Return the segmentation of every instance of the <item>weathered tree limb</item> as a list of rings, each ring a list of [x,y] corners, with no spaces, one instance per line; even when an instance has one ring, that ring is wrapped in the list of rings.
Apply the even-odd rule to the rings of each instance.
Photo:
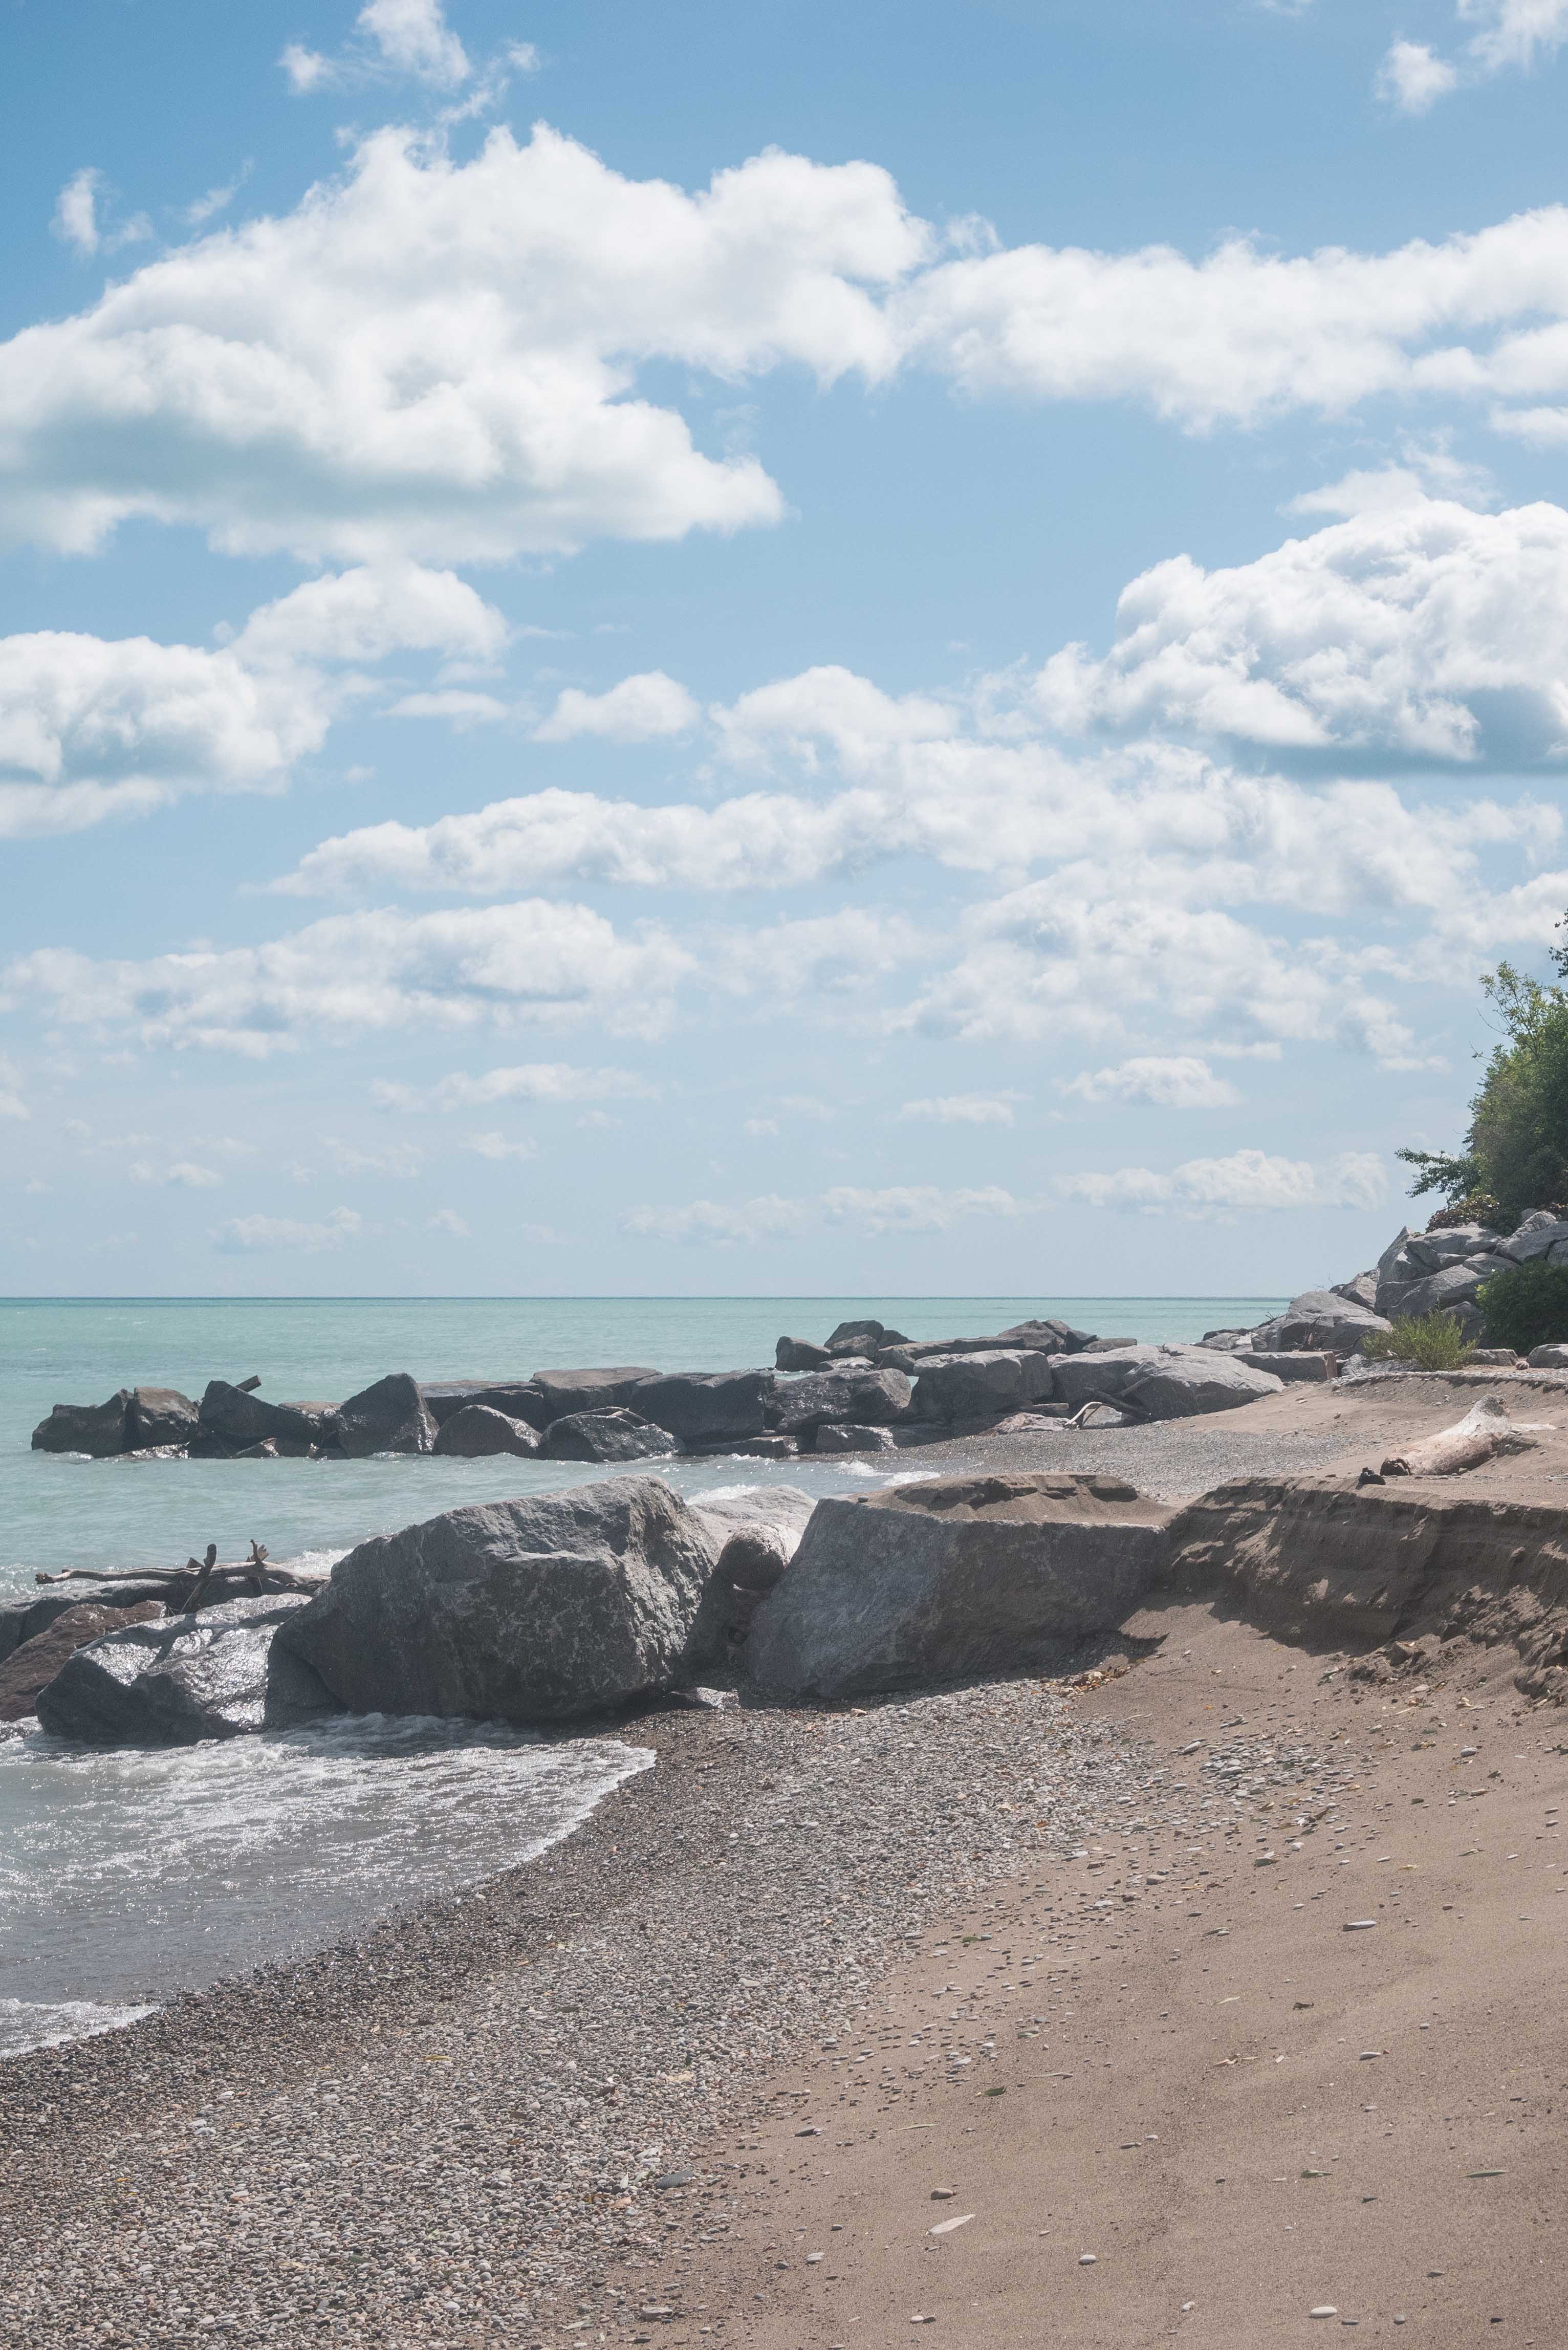
[[[1499,1398],[1490,1397],[1478,1403],[1460,1421],[1409,1446],[1381,1462],[1381,1477],[1458,1475],[1477,1468],[1498,1457],[1534,1449],[1536,1438],[1511,1421]]]
[[[313,1593],[319,1588],[319,1578],[302,1576],[270,1561],[265,1547],[252,1541],[250,1558],[241,1562],[218,1562],[215,1544],[209,1544],[204,1560],[191,1559],[179,1568],[102,1569],[70,1568],[36,1574],[36,1582],[42,1586],[75,1581],[102,1586],[128,1585],[163,1590],[171,1611],[192,1613],[197,1607],[246,1593],[291,1592]]]
[[[193,1613],[199,1607],[213,1575],[217,1561],[216,1544],[209,1544],[202,1565],[198,1569],[194,1559],[187,1562],[187,1571],[194,1570],[194,1580],[188,1594],[183,1599],[180,1613]]]
[[[1102,1407],[1124,1413],[1141,1420],[1147,1420],[1150,1416],[1147,1409],[1130,1398],[1118,1399],[1100,1394],[1091,1394],[1064,1423],[1067,1428],[1080,1429],[1085,1426],[1086,1414],[1094,1408]]]

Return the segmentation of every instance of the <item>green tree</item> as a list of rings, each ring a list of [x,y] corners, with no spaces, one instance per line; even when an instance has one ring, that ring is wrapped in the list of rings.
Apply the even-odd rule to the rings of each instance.
[[[1462,1152],[1453,1154],[1401,1149],[1397,1155],[1415,1170],[1412,1194],[1438,1191],[1454,1207],[1474,1195],[1489,1195],[1501,1211],[1497,1220],[1509,1229],[1532,1209],[1568,1199],[1568,990],[1559,983],[1535,981],[1504,962],[1480,983],[1502,1032],[1475,1097]],[[1552,951],[1559,980],[1568,979],[1568,946]]]

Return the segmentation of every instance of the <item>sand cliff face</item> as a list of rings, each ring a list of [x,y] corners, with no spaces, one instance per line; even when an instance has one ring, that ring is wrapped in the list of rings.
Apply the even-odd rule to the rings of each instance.
[[[1175,1594],[1231,1603],[1248,1620],[1293,1643],[1365,1652],[1398,1641],[1419,1653],[1460,1637],[1490,1645],[1512,1640],[1521,1656],[1517,1685],[1528,1694],[1562,1696],[1568,1689],[1568,1519],[1561,1500],[1547,1501],[1523,1484],[1518,1494],[1446,1490],[1418,1480],[1357,1491],[1351,1471],[1293,1478],[1254,1478],[1225,1484],[1189,1505],[1172,1523],[1169,1579]]]

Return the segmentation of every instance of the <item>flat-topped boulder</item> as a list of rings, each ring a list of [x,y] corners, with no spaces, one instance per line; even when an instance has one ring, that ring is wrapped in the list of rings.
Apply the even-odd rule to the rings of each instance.
[[[929,1680],[1037,1669],[1053,1662],[1090,1634],[1114,1627],[1137,1605],[1166,1566],[1170,1511],[1115,1477],[1049,1472],[951,1477],[899,1486],[872,1496],[819,1502],[793,1560],[758,1612],[744,1652],[748,1670],[765,1692],[788,1700],[840,1698]]]
[[[759,1436],[765,1431],[767,1408],[774,1399],[776,1383],[773,1372],[751,1369],[707,1374],[681,1373],[653,1378],[639,1384],[635,1392],[635,1409],[639,1415],[689,1444]]]
[[[78,1648],[37,1698],[41,1727],[52,1734],[87,1744],[168,1747],[294,1726],[342,1710],[311,1669],[275,1643],[281,1626],[315,1602],[292,1594],[232,1601],[201,1612],[138,1623]]]
[[[500,1412],[510,1419],[524,1420],[541,1433],[548,1424],[549,1416],[541,1389],[532,1381],[472,1378],[420,1382],[420,1392],[426,1408],[439,1430],[460,1411],[474,1405]]]
[[[719,1637],[701,1615],[719,1549],[707,1525],[662,1482],[647,1476],[612,1479],[547,1495],[458,1509],[359,1545],[336,1565],[326,1590],[287,1620],[286,1639],[349,1711],[475,1717],[526,1723],[597,1713],[696,1678]]]
[[[920,1361],[914,1387],[911,1410],[915,1419],[948,1422],[1007,1416],[1022,1405],[1051,1398],[1055,1390],[1051,1357],[1033,1350],[999,1348],[926,1357]]]
[[[201,1399],[193,1448],[213,1457],[231,1457],[270,1440],[283,1457],[305,1458],[320,1446],[337,1444],[337,1435],[334,1409],[327,1407],[310,1409],[266,1400],[253,1390],[221,1379],[209,1382]]]
[[[834,1359],[826,1347],[788,1336],[781,1336],[775,1345],[775,1368],[787,1373],[803,1372],[821,1367]]]
[[[1380,1305],[1376,1312],[1333,1290],[1309,1290],[1295,1296],[1283,1314],[1257,1327],[1251,1334],[1251,1352],[1332,1350],[1344,1357],[1357,1354],[1366,1336],[1376,1333],[1386,1333],[1391,1326]]]
[[[31,1449],[52,1453],[81,1453],[95,1458],[110,1457],[128,1449],[126,1424],[131,1390],[121,1389],[99,1405],[57,1404],[32,1432]]]
[[[838,1367],[777,1382],[768,1412],[769,1425],[779,1432],[804,1440],[826,1421],[887,1425],[902,1419],[909,1409],[912,1388],[908,1376],[891,1368]]]
[[[600,1410],[629,1404],[641,1384],[661,1376],[654,1367],[624,1366],[593,1368],[545,1370],[535,1373],[530,1383],[541,1392],[548,1421],[581,1412]]]

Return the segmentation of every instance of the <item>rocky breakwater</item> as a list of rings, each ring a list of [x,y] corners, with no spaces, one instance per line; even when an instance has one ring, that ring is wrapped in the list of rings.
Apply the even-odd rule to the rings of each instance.
[[[1215,1349],[1097,1337],[1055,1320],[1033,1320],[988,1336],[916,1341],[871,1319],[841,1325],[823,1345],[782,1336],[773,1368],[664,1373],[644,1365],[542,1370],[526,1378],[418,1380],[407,1372],[385,1376],[340,1403],[274,1401],[259,1394],[260,1379],[209,1381],[199,1404],[170,1388],[124,1388],[99,1406],[57,1405],[32,1434],[34,1450],[92,1458],[361,1459],[385,1454],[607,1463],[719,1453],[784,1460],[805,1454],[885,1451],[1042,1419],[1066,1419],[1094,1402],[1130,1419],[1166,1418],[1231,1408],[1274,1391],[1277,1379],[1265,1360],[1216,1367]]]

